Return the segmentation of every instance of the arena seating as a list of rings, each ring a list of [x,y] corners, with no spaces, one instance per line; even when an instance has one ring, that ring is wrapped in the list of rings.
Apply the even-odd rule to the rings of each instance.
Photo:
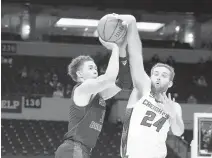
[[[11,153],[15,155],[18,154],[23,154],[23,155],[27,154],[34,155],[41,154],[45,155],[54,154],[54,152],[60,143],[61,143],[63,135],[67,129],[67,123],[65,122],[43,121],[29,120],[31,121],[23,120],[2,120],[2,150],[2,154],[9,153]]]
[[[34,156],[39,155],[46,156],[44,155],[53,156],[58,146],[62,143],[62,139],[64,134],[67,130],[67,122],[57,121],[50,121],[26,120],[2,119],[2,143],[1,147],[2,151],[2,156],[7,155],[15,155],[13,156],[22,155],[28,155]],[[122,124],[114,124],[106,122],[103,127],[103,129],[100,135],[96,146],[93,150],[92,154],[92,158],[96,158],[100,157],[105,158],[111,157],[112,158],[120,158],[119,152],[120,146],[120,141],[122,128]],[[178,158],[171,148],[168,147],[168,154],[167,158]]]
[[[2,63],[2,95],[27,95],[34,94],[49,97],[55,96],[53,92],[58,91],[62,93],[61,97],[70,97],[70,93],[74,83],[71,79],[67,74],[67,66],[70,62],[72,58],[64,58],[42,57],[20,56],[3,56]],[[176,74],[173,88],[171,88],[170,92],[175,95],[176,101],[183,103],[189,102],[196,103],[212,103],[212,93],[210,93],[212,90],[212,76],[210,72],[210,68],[212,67],[212,60],[205,61],[201,61],[197,64],[176,63],[172,57],[167,58],[167,63],[174,66]],[[109,56],[96,56],[94,58],[99,68],[100,73],[103,73],[108,61]],[[151,67],[156,63],[161,61],[157,55],[152,58],[152,61],[145,61],[145,68],[149,75]]]

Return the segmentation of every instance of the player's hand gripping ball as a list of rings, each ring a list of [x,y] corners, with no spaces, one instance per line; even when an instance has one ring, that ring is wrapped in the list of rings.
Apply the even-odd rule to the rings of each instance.
[[[119,47],[118,46],[116,43],[112,42],[108,42],[104,41],[99,37],[99,40],[103,46],[105,46],[107,49],[112,50]]]
[[[118,44],[123,42],[126,36],[127,32],[127,24],[123,21],[122,20],[117,18],[118,17],[117,14],[108,14],[106,15],[100,19],[97,29],[99,37],[103,40],[107,42],[113,42]]]

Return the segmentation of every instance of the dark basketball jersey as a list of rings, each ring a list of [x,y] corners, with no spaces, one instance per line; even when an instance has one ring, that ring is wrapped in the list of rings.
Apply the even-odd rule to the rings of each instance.
[[[82,143],[92,149],[95,145],[102,128],[106,109],[106,104],[102,97],[98,94],[92,99],[89,101],[88,105],[84,107],[80,107],[75,104],[73,100],[73,97],[74,91],[79,84],[78,84],[74,87],[71,98],[70,112],[69,117],[68,132],[65,134],[64,139],[71,139]]]

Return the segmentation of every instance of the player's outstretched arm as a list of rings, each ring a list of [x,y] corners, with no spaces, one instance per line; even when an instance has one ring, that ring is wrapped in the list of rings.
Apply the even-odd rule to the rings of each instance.
[[[181,106],[177,103],[175,103],[175,116],[171,118],[171,129],[173,134],[177,136],[181,136],[184,132],[184,125],[182,115],[182,111]]]
[[[127,35],[128,45],[129,58],[131,74],[133,82],[134,87],[137,88],[140,95],[141,96],[148,92],[150,92],[151,84],[150,78],[149,77],[146,73],[144,69],[143,59],[142,52],[142,44],[139,35],[138,30],[136,24],[136,19],[131,15],[118,15],[118,19],[119,18],[128,23],[128,31]]]
[[[89,95],[98,93],[110,87],[115,83],[119,70],[119,47],[114,43],[105,42],[100,39],[100,42],[107,48],[111,50],[112,50],[111,56],[109,60],[108,66],[106,70],[105,74],[104,74],[100,76],[95,79],[89,79],[83,82],[76,90],[78,94],[81,93],[79,94]]]
[[[172,133],[177,136],[181,136],[183,134],[184,130],[184,125],[182,115],[182,110],[180,104],[176,103],[174,97],[172,100],[170,92],[167,97],[165,93],[163,93],[160,98],[161,98],[164,105],[164,111],[168,113],[170,117],[170,121]]]

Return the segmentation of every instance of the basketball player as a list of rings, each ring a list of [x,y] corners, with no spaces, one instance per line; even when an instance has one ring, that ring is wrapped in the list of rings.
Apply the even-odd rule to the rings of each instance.
[[[123,144],[126,142],[122,140],[122,147],[123,145],[122,157],[135,158],[165,158],[167,154],[166,143],[167,135],[169,131],[169,128],[171,128],[173,134],[177,136],[181,136],[184,131],[184,126],[182,118],[182,113],[181,106],[172,99],[170,94],[166,95],[167,90],[173,85],[174,69],[168,65],[160,63],[156,64],[151,70],[151,74],[149,78],[144,69],[142,53],[142,46],[136,24],[136,20],[133,16],[129,15],[116,15],[117,18],[125,21],[128,25],[128,32],[127,37],[129,57],[129,62],[131,70],[131,75],[134,87],[129,99],[127,108],[133,108],[129,124],[129,129],[127,139],[127,143]],[[126,152],[123,150],[126,149]]]
[[[55,158],[89,158],[91,153],[92,149],[95,145],[102,128],[105,114],[105,100],[110,98],[116,94],[121,90],[122,86],[122,74],[127,72],[123,70],[126,64],[126,53],[125,49],[127,42],[125,41],[118,46],[117,44],[105,42],[100,39],[100,41],[104,46],[112,51],[112,52],[105,75],[98,76],[97,67],[92,58],[88,56],[80,56],[72,60],[72,61],[68,67],[68,73],[77,84],[73,89],[71,100],[71,104],[70,109],[68,131],[64,137],[64,141],[58,148],[55,154]],[[119,82],[115,85],[116,77],[117,79],[118,72],[123,72],[119,74]],[[119,57],[121,62],[119,63]],[[119,70],[119,66],[120,64],[120,71]]]

